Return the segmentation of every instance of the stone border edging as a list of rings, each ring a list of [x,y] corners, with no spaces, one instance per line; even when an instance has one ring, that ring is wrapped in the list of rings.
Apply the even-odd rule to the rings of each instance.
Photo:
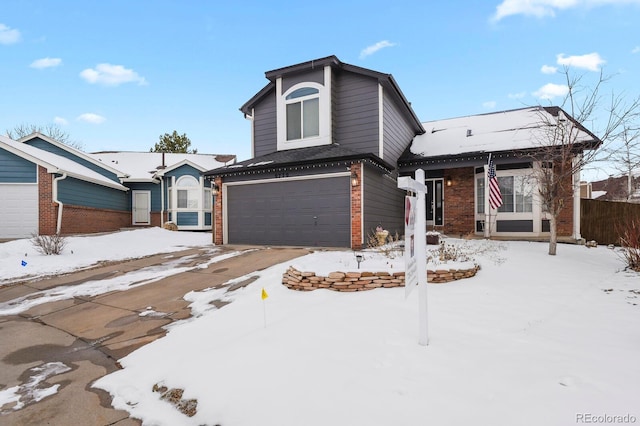
[[[335,291],[350,292],[369,290],[376,288],[384,288],[403,287],[405,283],[405,272],[371,272],[367,271],[357,272],[332,272],[325,276],[320,276],[312,272],[304,272],[290,266],[283,275],[282,282],[289,289],[301,291],[310,291],[323,288]],[[427,282],[432,283],[444,283],[475,276],[480,267],[476,266],[468,269],[427,270]]]

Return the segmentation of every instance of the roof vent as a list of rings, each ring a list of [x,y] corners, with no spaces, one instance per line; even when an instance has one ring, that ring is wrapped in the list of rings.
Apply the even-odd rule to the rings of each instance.
[[[472,136],[472,131],[471,129],[467,129],[466,136],[468,137]]]

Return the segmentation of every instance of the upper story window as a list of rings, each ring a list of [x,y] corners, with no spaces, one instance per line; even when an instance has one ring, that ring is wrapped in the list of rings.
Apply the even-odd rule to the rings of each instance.
[[[294,91],[285,97],[287,129],[286,136],[287,141],[319,136],[319,90],[311,87],[303,87]]]
[[[331,116],[331,66],[325,66],[321,80],[315,77],[315,81],[302,81],[286,88],[286,77],[276,78],[277,147],[278,150],[283,150],[324,145],[332,143]]]

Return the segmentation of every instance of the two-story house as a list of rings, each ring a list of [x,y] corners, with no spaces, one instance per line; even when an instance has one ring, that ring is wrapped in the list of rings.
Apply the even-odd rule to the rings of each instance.
[[[424,129],[398,85],[391,75],[343,63],[335,55],[267,72],[268,84],[240,108],[251,123],[253,158],[204,173],[214,180],[215,205],[214,210],[214,243],[326,246],[361,248],[369,231],[379,225],[391,231],[402,230],[403,203],[404,191],[397,189],[397,160],[415,136],[424,133]]]

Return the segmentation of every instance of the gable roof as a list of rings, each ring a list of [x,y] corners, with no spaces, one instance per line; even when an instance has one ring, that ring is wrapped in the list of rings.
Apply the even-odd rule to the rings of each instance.
[[[230,165],[211,170],[204,173],[205,176],[224,176],[264,171],[268,170],[315,164],[338,163],[347,163],[358,160],[365,160],[387,171],[392,171],[395,167],[372,153],[363,153],[354,151],[336,144],[318,146],[278,151]]]
[[[202,172],[223,166],[230,161],[235,161],[235,156],[227,156],[211,154],[163,153],[156,152],[138,152],[104,151],[89,154],[94,160],[106,165],[117,168],[127,173],[128,177],[123,181],[128,182],[156,182],[160,176],[183,165],[189,165]]]
[[[601,144],[601,140],[558,107],[528,107],[518,109],[426,122],[422,123],[427,133],[416,136],[400,158],[399,162],[417,161],[421,159],[448,158],[481,154],[535,150],[545,145],[545,133],[548,129],[548,123],[560,116],[572,121],[578,132],[576,142],[583,149],[592,149]],[[487,157],[482,155],[483,161]]]
[[[71,177],[84,181],[124,191],[129,190],[126,187],[70,159],[61,156],[32,146],[24,143],[12,140],[4,136],[0,136],[0,148],[3,149],[29,161],[46,168],[48,173],[65,174]]]
[[[114,174],[120,178],[124,178],[127,176],[122,171],[105,164],[98,162],[88,154],[73,147],[67,144],[65,144],[45,135],[38,132],[35,132],[19,139],[18,142],[25,143],[37,138],[41,139],[59,148],[100,167]]]
[[[265,76],[270,82],[248,101],[239,108],[246,116],[251,115],[251,109],[268,94],[275,90],[275,82],[277,78],[312,70],[319,67],[331,66],[332,68],[366,76],[377,79],[379,83],[392,94],[398,104],[402,106],[408,114],[415,129],[418,134],[423,133],[425,130],[417,116],[392,75],[356,66],[341,62],[335,55],[317,59],[265,72]]]

